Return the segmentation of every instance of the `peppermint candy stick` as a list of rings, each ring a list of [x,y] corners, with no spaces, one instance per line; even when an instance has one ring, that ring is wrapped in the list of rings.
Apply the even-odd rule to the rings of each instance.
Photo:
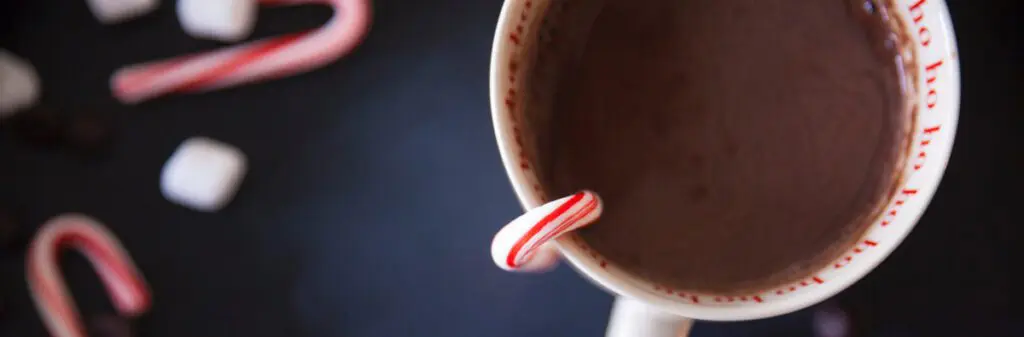
[[[505,226],[495,235],[491,248],[492,256],[496,264],[503,269],[511,271],[539,271],[549,269],[557,263],[558,252],[545,244],[568,232],[590,224],[600,217],[603,207],[600,199],[594,192],[583,191],[573,195],[556,200],[530,210]]]
[[[103,226],[93,219],[80,215],[65,215],[53,219],[43,225],[31,245],[26,263],[26,275],[31,294],[43,321],[53,337],[86,337],[73,299],[70,295],[59,269],[58,255],[62,248],[71,247],[85,255],[92,264],[106,287],[116,309],[123,315],[132,317],[140,315],[149,309],[151,303],[150,294],[144,281],[131,260],[116,238]]]
[[[336,13],[324,26],[316,30],[275,37],[210,52],[179,57],[167,60],[129,66],[116,71],[111,80],[112,91],[115,97],[124,103],[137,103],[171,93],[194,92],[203,92],[245,83],[283,77],[312,70],[330,63],[347,54],[357,46],[369,28],[370,18],[369,0],[262,0],[263,4],[286,5],[320,3],[332,6]]]

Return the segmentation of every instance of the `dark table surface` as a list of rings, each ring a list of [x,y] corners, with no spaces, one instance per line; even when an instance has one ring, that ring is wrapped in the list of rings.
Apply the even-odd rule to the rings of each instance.
[[[373,31],[353,55],[318,71],[282,80],[206,94],[169,97],[136,106],[121,106],[109,96],[108,77],[120,65],[218,47],[216,43],[191,40],[178,27],[171,1],[165,1],[157,14],[118,26],[101,26],[90,16],[83,1],[49,0],[0,0],[0,45],[34,62],[43,78],[45,106],[66,112],[99,111],[116,114],[117,141],[103,159],[87,159],[56,153],[39,152],[8,140],[0,141],[0,202],[24,208],[33,228],[53,215],[81,211],[103,220],[122,240],[146,276],[154,294],[154,309],[137,323],[143,336],[601,336],[612,298],[566,268],[544,275],[505,274],[491,264],[488,245],[495,229],[521,212],[500,163],[489,118],[487,78],[490,44],[501,0],[377,0]],[[894,335],[917,335],[918,328],[938,325],[932,317],[953,317],[941,324],[973,328],[982,318],[955,319],[970,310],[995,319],[1010,305],[1010,250],[1021,242],[1013,211],[1019,205],[1021,184],[1020,121],[1021,25],[1012,23],[1021,5],[951,0],[963,64],[963,114],[954,155],[943,186],[914,235],[879,270],[839,297],[869,298],[875,307],[902,307],[892,320],[911,322]],[[158,187],[159,170],[180,141],[200,134],[236,145],[248,155],[251,169],[236,200],[220,213],[195,213],[163,200]],[[0,321],[0,336],[45,336],[26,291],[22,255],[0,252],[0,293],[8,306]],[[809,310],[781,317],[753,322],[699,325],[694,336],[809,336]],[[67,255],[63,266],[84,315],[113,312],[102,288],[83,257]],[[318,26],[331,15],[327,8],[306,7],[262,11],[257,37]]]

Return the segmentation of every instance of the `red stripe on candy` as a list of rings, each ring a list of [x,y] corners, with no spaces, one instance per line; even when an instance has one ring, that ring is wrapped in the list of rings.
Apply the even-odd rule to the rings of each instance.
[[[267,55],[292,44],[306,36],[308,32],[302,32],[276,38],[267,42],[261,46],[257,46],[238,55],[233,59],[228,61],[192,80],[183,84],[172,90],[174,92],[178,92],[193,91],[207,86],[236,71],[237,69],[257,61]]]
[[[552,237],[557,235],[567,228],[569,228],[583,218],[589,215],[597,206],[597,199],[593,199],[583,206],[580,211],[570,216],[565,222],[546,234],[536,242],[541,243],[546,241]]]
[[[513,246],[506,260],[507,265],[512,268],[518,267],[515,258],[525,245],[547,225],[562,215],[578,203],[584,198],[585,194],[584,192],[580,192],[571,197],[568,201],[564,203],[542,219],[536,224],[518,241]]]
[[[169,71],[172,71],[189,62],[196,58],[196,54],[187,56],[180,57],[163,64],[153,66],[148,72],[141,73],[137,76],[125,79],[118,84],[118,90],[123,91],[130,91],[132,88],[145,85],[148,86],[153,81]]]

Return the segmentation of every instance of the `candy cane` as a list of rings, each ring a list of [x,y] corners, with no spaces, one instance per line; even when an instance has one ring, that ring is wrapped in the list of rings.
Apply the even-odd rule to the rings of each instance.
[[[324,26],[316,30],[265,39],[255,42],[210,52],[179,57],[166,60],[129,66],[116,71],[111,81],[112,90],[116,98],[125,103],[137,103],[166,94],[180,92],[202,92],[249,82],[271,79],[308,71],[325,65],[347,54],[358,45],[368,29],[370,21],[370,6],[367,0],[261,0],[263,4],[280,5],[289,5],[311,3],[321,3],[333,6],[335,14]]]
[[[147,311],[150,305],[150,295],[144,281],[129,257],[115,237],[99,223],[92,219],[81,215],[64,215],[51,220],[40,229],[32,243],[26,263],[26,274],[32,297],[43,320],[53,337],[84,337],[85,333],[80,321],[78,312],[66,286],[58,266],[57,256],[62,247],[69,246],[75,248],[84,254],[95,268],[112,298],[113,303],[120,313],[127,316],[137,316]]]
[[[496,234],[492,242],[491,251],[495,263],[503,269],[513,271],[537,271],[551,268],[557,260],[557,252],[545,244],[568,232],[590,224],[600,217],[603,207],[600,199],[594,192],[584,191],[548,203],[533,209],[509,223]]]

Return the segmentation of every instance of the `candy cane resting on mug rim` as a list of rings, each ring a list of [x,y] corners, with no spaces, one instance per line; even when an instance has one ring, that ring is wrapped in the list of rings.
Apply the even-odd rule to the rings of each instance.
[[[260,0],[263,5],[327,4],[334,8],[334,15],[323,27],[314,30],[275,37],[204,53],[182,56],[165,60],[129,66],[116,71],[111,80],[112,91],[115,97],[125,103],[137,103],[171,93],[208,91],[244,83],[283,77],[316,69],[332,62],[347,54],[359,44],[369,28],[370,20],[370,0]]]
[[[601,200],[593,191],[582,191],[572,195],[553,201],[532,209],[503,227],[495,236],[492,242],[491,251],[495,264],[505,270],[531,272],[548,270],[556,265],[559,253],[551,246],[547,244],[564,234],[593,223],[600,217],[603,207]]]
[[[63,215],[47,222],[38,232],[31,245],[26,261],[26,278],[41,318],[53,337],[82,337],[86,336],[74,301],[67,288],[59,268],[58,256],[63,247],[71,247],[85,255],[91,263],[104,284],[116,309],[123,315],[132,317],[140,315],[149,309],[151,302],[149,290],[133,262],[116,238],[103,226],[93,219],[80,215]]]

